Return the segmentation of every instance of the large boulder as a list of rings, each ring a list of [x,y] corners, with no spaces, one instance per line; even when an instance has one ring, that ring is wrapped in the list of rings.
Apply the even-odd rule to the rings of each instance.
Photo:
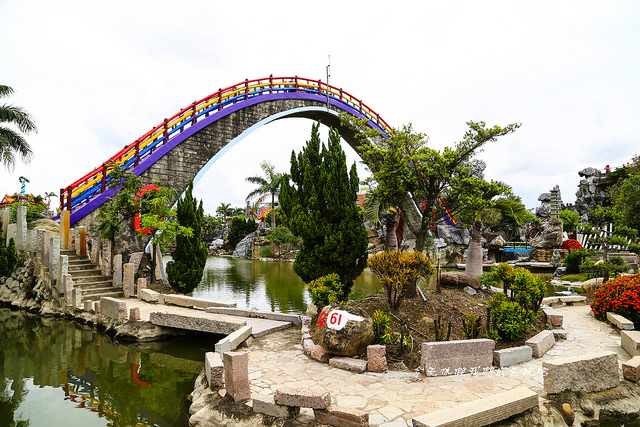
[[[472,277],[467,274],[463,272],[441,272],[440,282],[441,286],[446,287],[464,288],[464,287],[468,286],[474,289],[480,289],[480,283],[476,278]]]
[[[548,226],[545,229],[541,235],[532,240],[532,245],[536,248],[559,248],[562,246],[563,238],[563,221],[559,218],[553,218],[549,220]]]
[[[324,307],[319,316],[316,325],[316,329],[315,338],[321,346],[331,354],[342,356],[352,356],[359,355],[365,352],[368,345],[372,344],[375,338],[374,334],[373,323],[369,315],[361,309],[354,307],[339,305],[337,306],[328,306]]]
[[[444,239],[445,243],[450,244],[455,244],[467,246],[469,244],[470,238],[469,230],[466,228],[458,228],[448,225],[437,225],[437,234],[438,238]]]

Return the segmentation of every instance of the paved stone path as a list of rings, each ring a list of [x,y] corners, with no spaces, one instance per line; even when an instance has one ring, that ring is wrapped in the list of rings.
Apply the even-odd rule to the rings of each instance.
[[[556,308],[564,317],[564,327],[567,332],[567,340],[558,341],[554,347],[541,358],[507,368],[501,372],[487,372],[476,375],[455,375],[443,377],[429,377],[409,372],[389,372],[385,374],[368,373],[358,374],[336,368],[307,358],[302,351],[299,328],[293,328],[275,333],[254,341],[249,348],[249,371],[252,393],[271,394],[280,386],[311,388],[316,387],[331,392],[332,404],[365,410],[370,413],[370,424],[391,427],[411,426],[411,419],[419,415],[454,406],[461,403],[482,398],[523,385],[538,393],[544,401],[542,362],[555,358],[586,354],[603,351],[613,351],[617,353],[621,363],[631,358],[620,346],[620,333],[609,325],[593,318],[589,306],[579,305]],[[303,408],[298,420],[304,423],[313,421],[313,413]]]

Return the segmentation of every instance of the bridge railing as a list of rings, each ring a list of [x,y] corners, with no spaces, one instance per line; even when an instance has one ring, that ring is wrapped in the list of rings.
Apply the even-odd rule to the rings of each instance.
[[[293,92],[315,94],[349,106],[373,122],[388,135],[394,131],[376,112],[359,99],[340,88],[335,87],[321,81],[298,77],[271,77],[245,81],[217,91],[206,97],[189,105],[147,132],[125,147],[105,162],[70,185],[60,190],[60,210],[66,209],[72,211],[84,205],[106,189],[110,181],[110,170],[115,164],[126,170],[131,170],[156,150],[189,127],[195,125],[198,120],[224,108],[258,96],[267,94]]]

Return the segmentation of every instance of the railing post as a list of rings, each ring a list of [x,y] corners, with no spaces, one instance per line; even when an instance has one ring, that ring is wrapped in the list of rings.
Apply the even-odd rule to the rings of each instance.
[[[135,166],[138,166],[139,165],[140,155],[140,149],[139,145],[140,143],[139,139],[137,139],[135,149],[136,147],[136,152],[135,156],[136,158],[135,162]]]
[[[62,188],[60,190],[60,210],[61,212],[64,208],[64,194],[65,190],[66,189]]]
[[[320,78],[317,82],[318,84],[318,92],[321,96],[322,92],[321,89],[321,85],[322,83]]]
[[[362,113],[362,101],[360,100],[358,100],[359,106],[359,112]]]
[[[105,191],[106,187],[106,167],[104,163],[103,162],[102,169],[101,188],[101,193]]]
[[[163,145],[167,142],[168,136],[168,119],[165,118],[164,121],[164,126],[163,137],[164,135]]]
[[[269,83],[270,93],[273,93],[273,74],[271,74],[269,79]]]
[[[298,77],[296,74],[295,79],[295,92],[298,92],[299,87],[298,82]]]
[[[72,211],[72,187],[70,184],[67,188],[67,210]]]
[[[191,124],[192,126],[196,124],[196,107],[197,103],[198,102],[194,101],[192,107],[192,122]]]
[[[247,100],[248,98],[248,79],[245,79],[245,92],[244,99]]]
[[[344,89],[340,88],[340,101],[344,100],[343,99],[343,90]]]

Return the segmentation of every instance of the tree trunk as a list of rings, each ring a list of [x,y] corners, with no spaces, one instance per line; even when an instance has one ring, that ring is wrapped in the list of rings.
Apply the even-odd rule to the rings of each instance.
[[[275,195],[276,194],[272,193],[271,214],[271,231],[274,231],[276,227],[276,222],[275,201]],[[271,243],[272,253],[274,258],[277,258],[276,254],[276,250],[275,243],[273,242]]]
[[[476,221],[472,229],[470,242],[468,247],[467,258],[465,269],[465,273],[470,276],[475,278],[483,274],[482,265],[483,258],[482,256],[481,233],[481,224]]]
[[[383,221],[385,228],[385,250],[393,251],[397,251],[398,249],[397,235],[395,229],[397,223],[397,219],[396,215],[384,215]]]

